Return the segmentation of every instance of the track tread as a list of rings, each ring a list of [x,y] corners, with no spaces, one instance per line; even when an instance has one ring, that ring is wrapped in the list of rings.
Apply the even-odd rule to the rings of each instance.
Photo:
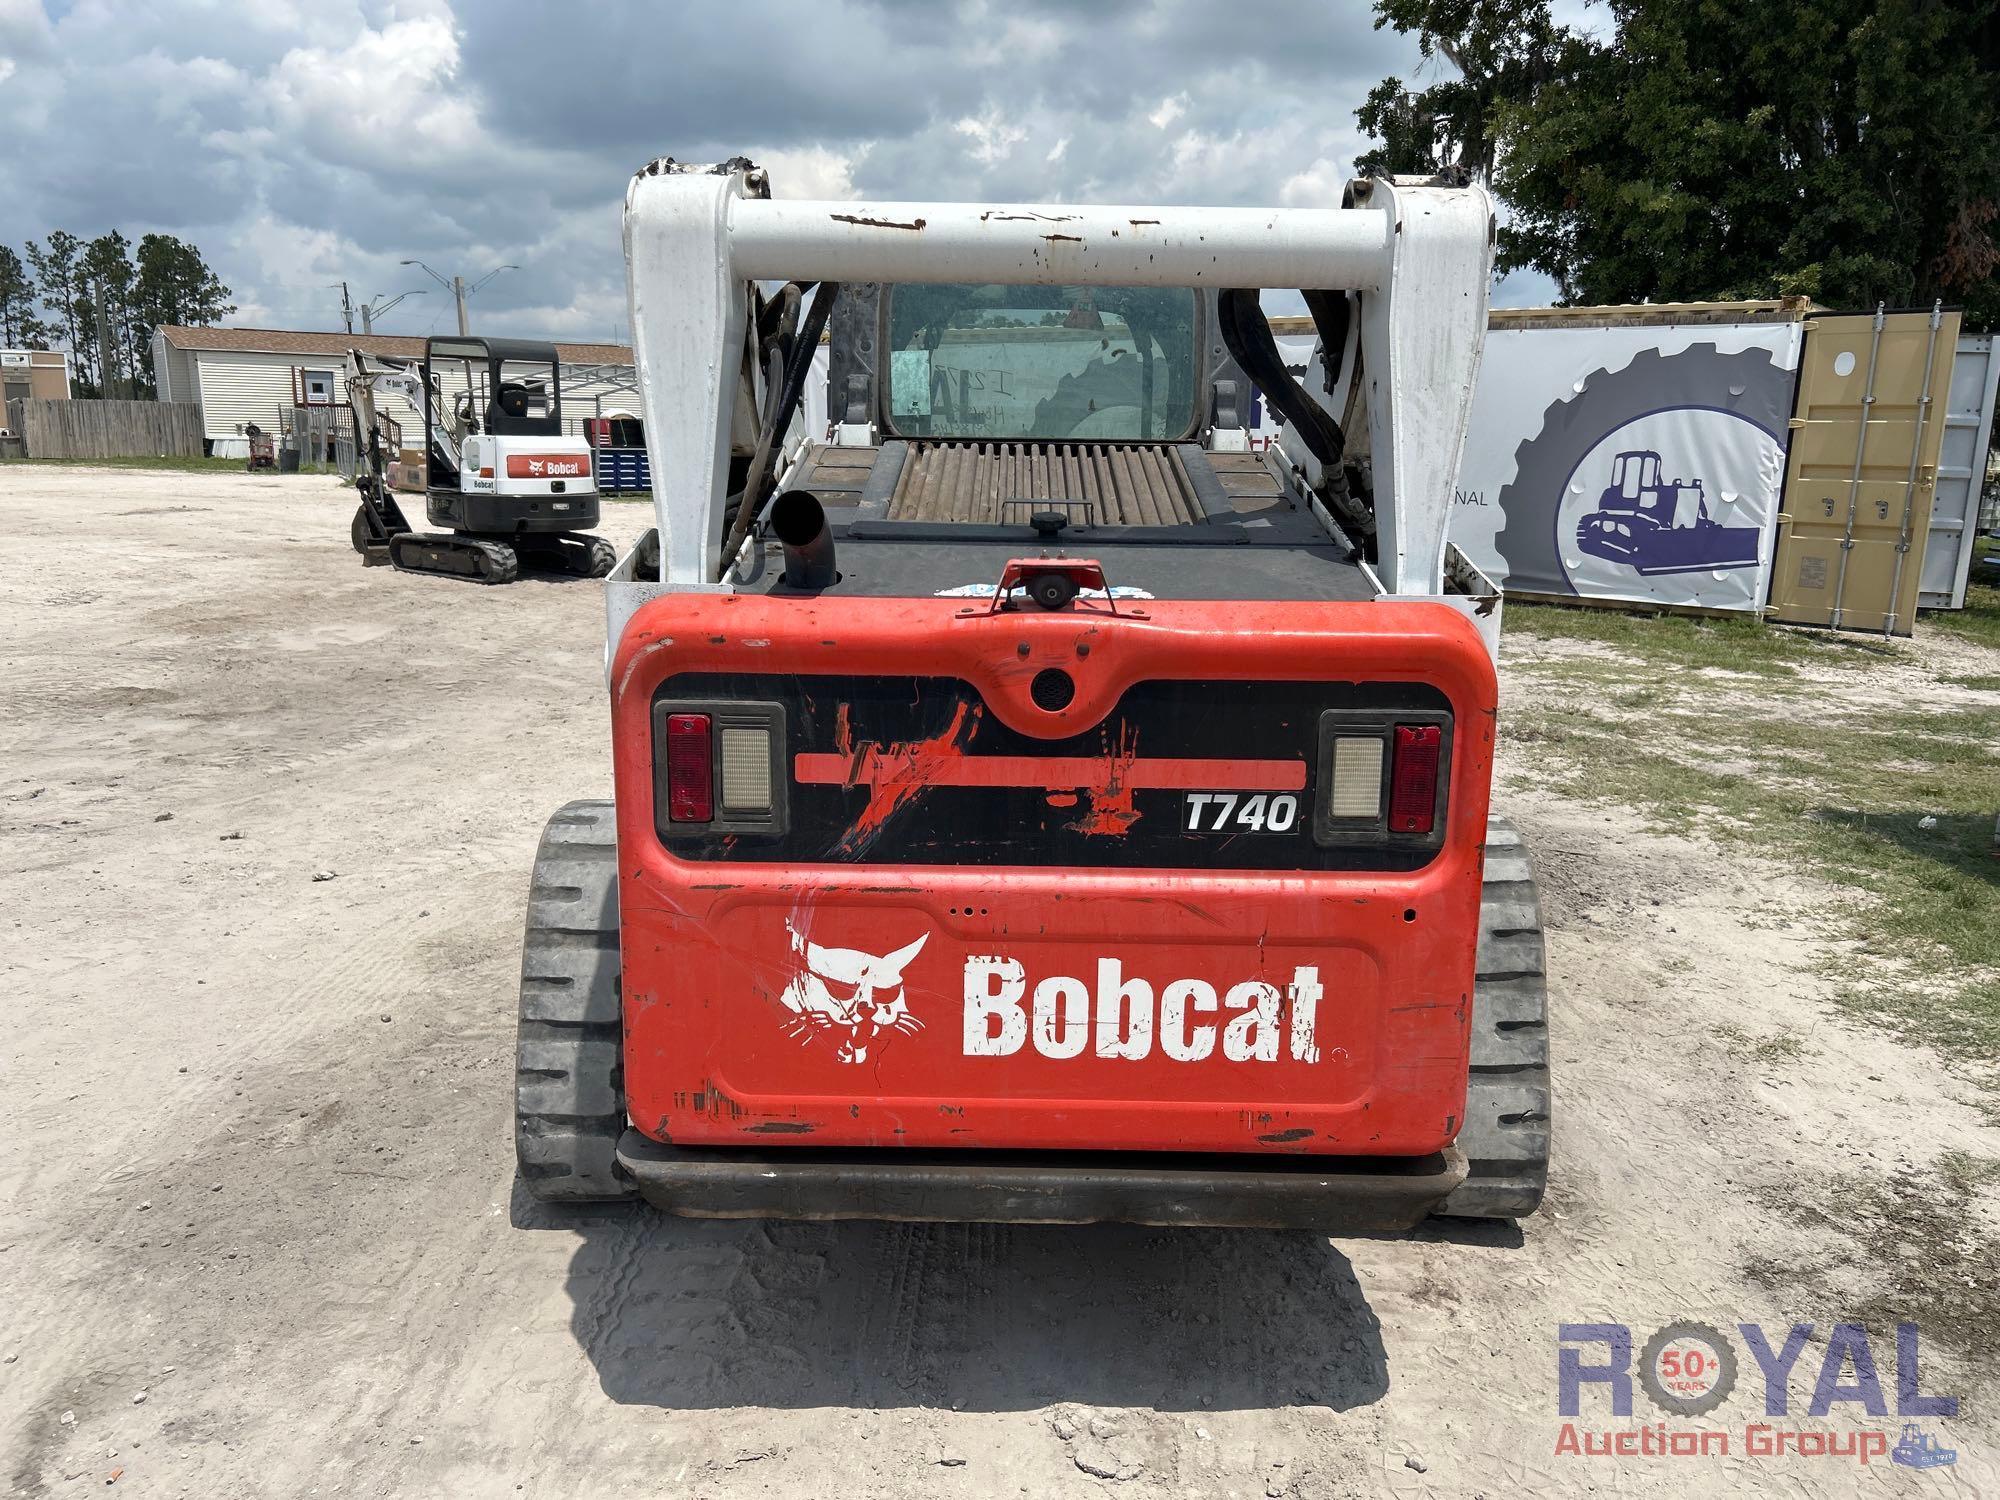
[[[515,1088],[516,1147],[521,1179],[535,1197],[552,1202],[604,1201],[632,1196],[616,1163],[616,1147],[626,1123],[622,1082],[622,1014],[619,979],[616,829],[612,802],[571,802],[550,819],[538,849],[531,884],[522,960]]]
[[[452,532],[433,533],[399,532],[389,543],[390,563],[399,571],[428,576],[466,578],[487,585],[502,585],[515,581],[519,575],[519,559],[514,548],[503,542]]]
[[[1546,1189],[1551,1130],[1552,1092],[1549,1067],[1545,943],[1531,860],[1524,840],[1509,822],[1496,816],[1489,821],[1474,1001],[1466,1118],[1456,1141],[1468,1159],[1469,1177],[1436,1210],[1442,1217],[1519,1218],[1536,1212]]]

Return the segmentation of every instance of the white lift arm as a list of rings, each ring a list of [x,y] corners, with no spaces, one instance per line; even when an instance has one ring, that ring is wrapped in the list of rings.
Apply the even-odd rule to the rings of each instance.
[[[1353,208],[1276,209],[817,202],[766,199],[763,174],[736,163],[702,167],[661,159],[639,172],[628,189],[624,227],[632,326],[660,540],[661,582],[670,588],[707,588],[721,534],[738,374],[742,364],[752,282],[771,280],[1071,284],[1359,290],[1360,346],[1368,406],[1381,580],[1393,594],[1426,595],[1442,592],[1446,529],[1485,328],[1492,253],[1492,206],[1484,190],[1393,179],[1357,182]]]

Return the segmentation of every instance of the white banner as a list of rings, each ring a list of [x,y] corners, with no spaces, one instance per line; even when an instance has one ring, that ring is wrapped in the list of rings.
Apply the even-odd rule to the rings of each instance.
[[[1482,570],[1514,591],[1752,612],[1765,602],[1802,332],[1798,322],[1687,327],[1535,327],[1489,331],[1454,500],[1450,537]],[[1311,336],[1282,336],[1276,340],[1288,367],[1301,376],[1314,344]],[[1249,418],[1257,443],[1273,441],[1281,426],[1258,397]]]
[[[1501,329],[1488,334],[1454,506],[1450,537],[1480,568],[1512,590],[1754,612],[1766,599],[1801,335],[1800,323],[1690,327],[1557,327]]]

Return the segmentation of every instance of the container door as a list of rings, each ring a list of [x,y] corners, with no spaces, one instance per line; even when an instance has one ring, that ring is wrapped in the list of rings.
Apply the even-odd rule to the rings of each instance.
[[[1996,360],[1992,334],[1960,336],[1952,370],[1928,541],[1925,547],[1919,599],[1920,608],[1963,608],[1994,414],[1996,391],[2000,391],[2000,360]]]
[[[1945,426],[1943,420],[1958,336],[1959,314],[1917,312],[1886,315],[1878,331],[1874,314],[1820,317],[1807,321],[1771,594],[1771,619],[1904,635],[1911,633]]]

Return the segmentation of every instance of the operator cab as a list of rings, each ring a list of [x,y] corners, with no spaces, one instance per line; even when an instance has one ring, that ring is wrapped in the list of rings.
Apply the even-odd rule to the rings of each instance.
[[[425,411],[430,467],[428,514],[433,523],[487,535],[558,533],[590,528],[598,521],[598,500],[589,447],[581,436],[565,436],[561,407],[561,363],[556,345],[536,341],[458,336],[428,339],[423,364],[425,402],[445,407],[445,412]]]
[[[422,366],[424,387],[439,398],[451,391],[448,412],[426,413],[426,427],[431,433],[432,462],[456,476],[460,468],[458,445],[471,435],[562,436],[560,409],[561,365],[555,345],[536,341],[460,336],[427,340]],[[448,419],[448,434],[439,432],[440,416]]]
[[[949,566],[948,586],[970,597],[992,596],[1007,560],[1046,547],[1100,560],[1113,597],[1372,599],[1380,587],[1361,564],[1365,541],[1323,521],[1280,454],[1252,451],[1242,420],[1253,386],[1225,337],[1218,293],[1183,287],[909,283],[842,285],[829,324],[829,402],[834,440],[811,445],[781,487],[819,500],[840,563],[811,577],[810,591],[885,595],[938,591],[938,565]],[[741,579],[745,587],[798,592],[802,574],[783,564],[783,536],[774,532]],[[1294,378],[1279,365],[1263,381]]]

